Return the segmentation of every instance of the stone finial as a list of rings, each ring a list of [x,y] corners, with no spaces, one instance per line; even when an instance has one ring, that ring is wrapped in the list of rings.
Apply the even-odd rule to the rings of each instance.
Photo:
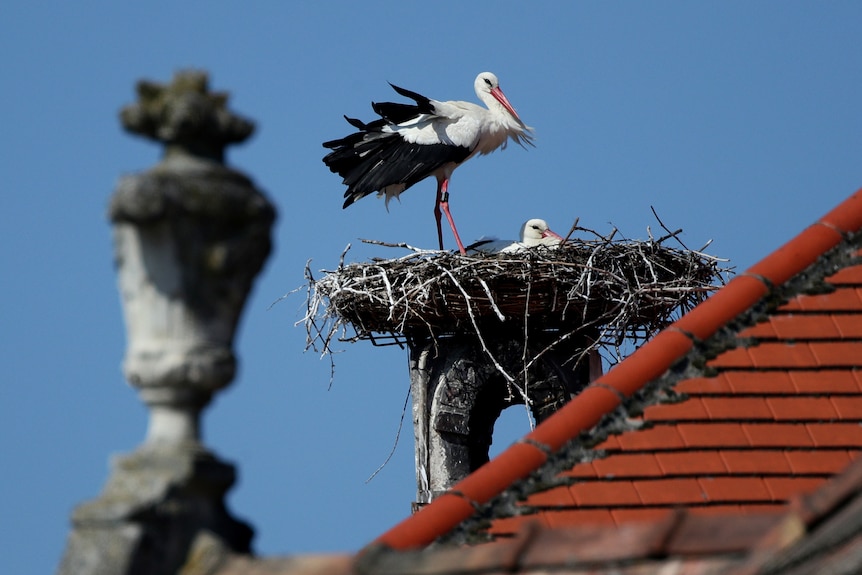
[[[122,370],[149,410],[149,424],[144,441],[134,452],[114,458],[108,482],[99,497],[78,506],[72,516],[72,530],[58,575],[174,574],[180,571],[194,542],[206,534],[232,553],[250,553],[253,528],[230,514],[223,498],[237,479],[235,466],[219,458],[205,444],[200,424],[201,416],[215,394],[233,382],[237,363],[233,347],[236,329],[250,291],[271,250],[271,233],[277,209],[251,179],[223,163],[225,145],[243,140],[252,132],[253,124],[226,111],[227,95],[208,92],[206,74],[199,72],[178,73],[170,86],[139,82],[140,102],[124,109],[121,115],[125,128],[165,144],[165,157],[151,169],[121,177],[107,211],[112,225],[119,285],[128,342]]]
[[[200,442],[199,415],[216,391],[230,384],[235,374],[236,362],[232,347],[235,330],[249,291],[271,250],[270,231],[276,216],[275,207],[247,176],[225,165],[222,158],[225,145],[242,140],[252,132],[254,124],[226,110],[227,94],[209,92],[205,72],[179,72],[169,86],[145,81],[138,82],[139,102],[123,109],[121,119],[127,129],[164,143],[166,156],[150,170],[122,177],[109,203],[109,217],[113,225],[120,287],[129,343],[123,369],[128,379],[151,409],[147,444]]]
[[[182,71],[175,74],[172,83],[167,85],[145,80],[137,83],[138,102],[124,107],[120,113],[121,123],[126,130],[166,145],[165,156],[177,153],[199,156],[222,162],[225,148],[230,144],[242,142],[252,134],[255,126],[253,122],[227,110],[228,93],[224,92],[210,92],[207,73],[200,71]]]

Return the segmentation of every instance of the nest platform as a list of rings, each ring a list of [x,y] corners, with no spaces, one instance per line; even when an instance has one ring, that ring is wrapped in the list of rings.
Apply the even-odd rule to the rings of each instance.
[[[355,332],[354,339],[396,338],[429,335],[436,337],[468,330],[488,335],[492,329],[526,329],[568,333],[588,328],[600,334],[601,344],[618,345],[623,338],[646,339],[706,298],[723,284],[729,269],[721,267],[723,261],[699,251],[666,246],[680,231],[658,240],[615,240],[592,232],[596,239],[570,239],[557,248],[536,247],[519,253],[462,255],[450,252],[421,250],[404,245],[382,244],[410,250],[406,256],[359,263],[341,264],[316,280],[307,267],[308,311],[305,320],[310,342],[322,342],[326,351],[335,331],[349,326]]]

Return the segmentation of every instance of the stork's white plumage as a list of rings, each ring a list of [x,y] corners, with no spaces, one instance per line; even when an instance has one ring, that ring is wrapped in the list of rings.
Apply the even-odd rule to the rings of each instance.
[[[448,207],[448,183],[455,168],[476,154],[487,154],[505,146],[510,138],[523,147],[532,143],[532,129],[523,123],[500,88],[497,77],[488,71],[477,75],[474,85],[476,94],[486,107],[463,101],[437,101],[392,85],[396,92],[415,101],[416,105],[399,103],[372,103],[372,108],[381,118],[367,124],[344,116],[359,131],[341,139],[325,142],[324,146],[333,150],[322,159],[332,172],[339,174],[347,186],[343,208],[373,192],[385,197],[387,209],[389,201],[414,184],[430,176],[437,179],[437,195],[434,209],[439,245],[443,250],[441,212],[446,214],[460,252],[466,253]]]
[[[542,219],[535,218],[527,221],[521,227],[518,241],[506,240],[486,240],[477,242],[467,247],[468,251],[487,253],[514,253],[541,246],[552,248],[558,246],[564,239],[558,234],[550,229],[546,221]]]

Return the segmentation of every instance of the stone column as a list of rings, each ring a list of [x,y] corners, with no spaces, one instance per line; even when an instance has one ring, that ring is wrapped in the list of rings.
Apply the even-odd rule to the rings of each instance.
[[[409,360],[415,444],[417,495],[414,509],[426,504],[488,461],[494,425],[503,410],[513,405],[524,405],[529,397],[529,408],[534,420],[539,424],[561,407],[590,381],[590,365],[588,355],[578,362],[578,350],[588,349],[589,343],[586,335],[546,352],[525,373],[524,358],[533,358],[553,341],[553,336],[536,329],[526,340],[522,330],[497,330],[492,336],[486,335],[482,346],[474,333],[434,339],[412,335],[408,338]],[[516,382],[511,383],[501,369]]]
[[[183,566],[194,539],[205,532],[209,540],[238,553],[251,552],[252,528],[229,514],[223,498],[236,479],[235,467],[220,459],[203,444],[199,416],[215,394],[232,382],[238,365],[233,349],[234,336],[246,298],[271,249],[270,233],[276,214],[274,207],[246,176],[224,165],[225,146],[245,140],[255,128],[251,122],[227,111],[227,94],[210,92],[206,74],[199,72],[178,73],[169,86],[143,81],[138,84],[139,101],[120,112],[125,129],[164,144],[163,160],[146,172],[122,177],[109,205],[128,345],[122,371],[150,410],[146,439],[133,453],[115,458],[108,482],[100,496],[75,508],[72,519],[73,528],[58,572],[63,575],[110,574],[174,574]]]

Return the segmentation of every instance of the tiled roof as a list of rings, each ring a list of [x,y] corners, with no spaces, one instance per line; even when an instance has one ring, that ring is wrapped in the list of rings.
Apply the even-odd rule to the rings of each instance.
[[[862,189],[795,238],[738,277],[587,388],[534,431],[414,515],[381,536],[376,543],[398,549],[420,548],[442,537],[454,541],[477,540],[484,534],[511,536],[532,520],[551,527],[666,519],[680,505],[694,515],[779,513],[793,496],[813,490],[849,463],[862,450],[862,370],[862,312],[862,259],[858,258],[862,223]]]
[[[389,550],[371,552],[356,563],[362,572],[378,575],[501,573],[642,574],[655,573],[736,575],[858,573],[862,567],[862,460],[858,460],[842,473],[812,494],[796,496],[780,513],[753,513],[743,516],[732,513],[702,515],[683,508],[648,521],[630,521],[618,526],[574,526],[550,528],[539,522],[524,522],[515,537],[490,545],[433,548],[422,552],[394,553]]]

